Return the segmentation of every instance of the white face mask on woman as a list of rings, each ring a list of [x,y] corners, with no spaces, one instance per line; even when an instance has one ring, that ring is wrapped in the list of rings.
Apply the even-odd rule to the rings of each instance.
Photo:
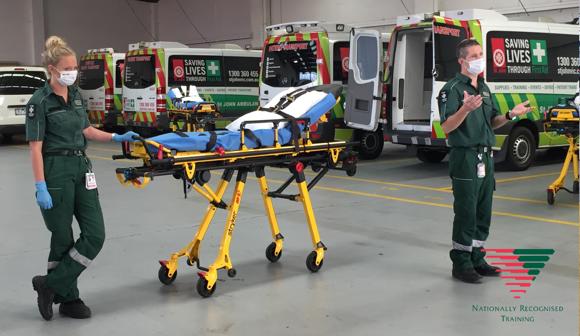
[[[74,84],[77,78],[78,72],[77,70],[72,70],[68,71],[59,71],[60,77],[57,78],[57,80],[61,85],[65,86],[69,86]]]
[[[485,61],[482,57],[478,59],[474,60],[468,62],[468,66],[467,69],[470,73],[474,75],[478,75],[485,70]]]

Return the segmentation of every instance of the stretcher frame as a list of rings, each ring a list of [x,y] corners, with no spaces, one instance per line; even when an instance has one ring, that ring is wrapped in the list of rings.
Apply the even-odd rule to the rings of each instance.
[[[306,266],[312,272],[317,272],[323,265],[326,247],[321,240],[309,192],[324,176],[330,170],[342,170],[352,177],[356,172],[356,155],[351,149],[354,143],[339,141],[320,143],[312,143],[310,139],[308,119],[284,119],[248,121],[241,124],[240,139],[241,146],[239,150],[226,152],[218,148],[213,152],[178,152],[165,148],[156,142],[139,138],[139,143],[123,143],[123,155],[112,156],[116,159],[124,158],[142,160],[144,164],[140,167],[120,168],[116,169],[117,177],[123,185],[131,185],[137,188],[144,188],[157,176],[171,175],[182,180],[185,196],[188,190],[194,190],[208,201],[208,206],[200,225],[192,240],[181,249],[170,255],[169,259],[160,261],[161,266],[158,273],[159,280],[168,286],[176,279],[179,258],[185,257],[188,265],[196,265],[200,271],[196,288],[201,297],[209,297],[215,292],[218,270],[225,269],[229,277],[235,277],[236,273],[230,254],[230,246],[247,179],[248,172],[255,173],[259,186],[273,241],[266,249],[266,257],[271,262],[277,262],[282,254],[284,238],[280,230],[272,199],[279,198],[301,203],[306,217],[313,249],[306,258]],[[209,267],[200,266],[200,246],[218,209],[224,209],[228,212],[217,256]],[[248,149],[244,142],[247,124],[272,122],[274,133],[274,147]],[[282,145],[278,143],[278,125],[283,122],[301,123],[302,127],[302,137],[294,137],[291,145]],[[288,168],[290,176],[276,191],[270,191],[265,172],[266,167]],[[208,184],[212,170],[224,170],[216,190],[212,189]],[[234,190],[229,205],[222,200],[235,172],[237,172]],[[308,165],[318,174],[307,184],[304,170]],[[295,181],[299,194],[287,194],[283,191]]]
[[[547,203],[552,206],[555,202],[555,196],[561,189],[573,194],[579,194],[579,148],[578,144],[579,136],[579,124],[578,111],[574,108],[565,107],[567,108],[553,107],[549,112],[547,121],[544,125],[544,129],[549,132],[555,132],[566,136],[568,144],[568,148],[566,156],[559,175],[547,188]],[[573,178],[574,178],[572,190],[564,187],[567,174],[571,163],[573,167]]]

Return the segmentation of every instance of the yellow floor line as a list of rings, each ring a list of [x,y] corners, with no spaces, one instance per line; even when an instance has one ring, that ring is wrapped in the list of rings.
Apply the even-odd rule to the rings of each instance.
[[[386,182],[378,180],[352,177],[327,174],[326,177],[337,179],[341,179],[359,182],[364,182],[368,183],[402,187],[412,189],[426,190],[433,191],[441,192],[450,193],[452,192],[451,187],[439,188],[429,187],[409,184],[405,184],[390,182]],[[541,204],[545,204],[546,202],[531,199],[503,196],[494,195],[494,198],[506,200],[526,203]],[[565,207],[578,208],[578,205],[567,203],[558,203]],[[316,175],[313,173],[305,173],[308,175]]]
[[[384,195],[348,190],[328,187],[316,186],[316,189],[349,194],[373,198],[385,199],[414,204],[430,206],[446,208],[452,208],[452,204],[447,204],[431,202],[421,201],[413,199],[403,198]],[[514,213],[498,211],[493,211],[492,214],[499,216],[510,217],[524,219],[539,222],[545,222],[580,227],[580,223],[553,219],[534,216],[530,216]]]
[[[559,175],[559,171],[558,173],[545,173],[532,175],[528,175],[515,177],[500,179],[496,179],[496,183],[503,183],[517,181],[523,180],[532,179],[539,177],[550,176]]]

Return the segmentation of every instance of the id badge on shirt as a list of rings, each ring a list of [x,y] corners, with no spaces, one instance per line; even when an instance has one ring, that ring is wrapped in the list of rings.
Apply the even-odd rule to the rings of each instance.
[[[88,190],[92,190],[97,188],[96,176],[95,175],[93,172],[90,172],[86,173],[86,179],[85,177],[86,183],[86,189]]]
[[[479,162],[477,165],[477,177],[480,178],[484,178],[486,175],[485,168],[485,164],[483,162]]]

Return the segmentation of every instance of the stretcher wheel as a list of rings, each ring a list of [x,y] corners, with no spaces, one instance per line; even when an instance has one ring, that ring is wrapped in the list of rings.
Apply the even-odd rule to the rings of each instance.
[[[141,177],[143,178],[138,178],[131,180],[132,186],[138,189],[142,189],[144,188],[150,183],[151,179],[150,177]]]
[[[318,265],[316,263],[317,256],[317,252],[316,251],[312,251],[307,257],[306,261],[306,265],[309,270],[314,273],[319,271],[323,264],[323,260],[322,259]]]
[[[169,277],[168,272],[169,274],[169,269],[165,266],[162,265],[159,270],[158,275],[159,281],[165,285],[169,285],[173,283],[177,276],[177,271],[174,272],[172,277]]]
[[[573,193],[575,194],[579,194],[579,181],[574,181],[573,184]]]
[[[117,173],[116,176],[118,180],[123,186],[127,186],[131,184],[131,181],[126,179],[124,174],[122,173]]]
[[[351,177],[356,175],[357,169],[356,165],[354,165],[350,167],[346,170],[346,174]]]
[[[237,273],[236,269],[232,268],[227,271],[227,273],[228,277],[233,278],[235,277]]]
[[[273,242],[267,246],[265,254],[266,254],[266,258],[271,262],[273,263],[278,261],[280,258],[282,254],[282,251],[279,252],[277,256],[275,253],[276,249],[276,244],[277,243]]]
[[[547,191],[547,201],[549,205],[553,205],[555,201],[555,194],[553,190],[549,189]]]
[[[208,282],[204,277],[200,277],[198,280],[196,288],[199,295],[205,298],[207,298],[211,296],[215,291],[217,284],[216,282],[211,289],[207,289]]]

